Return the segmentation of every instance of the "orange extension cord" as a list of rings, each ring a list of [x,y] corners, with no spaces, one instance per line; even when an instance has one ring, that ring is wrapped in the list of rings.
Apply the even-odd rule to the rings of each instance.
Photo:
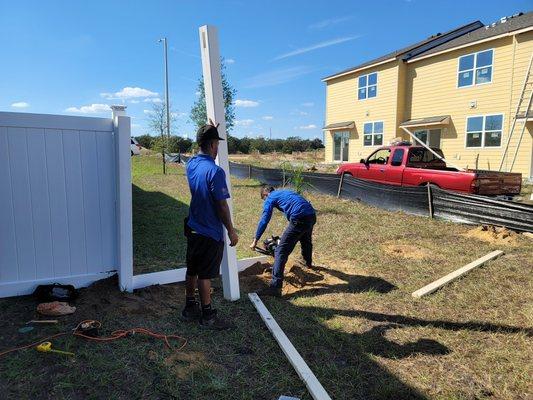
[[[184,348],[187,343],[187,339],[177,335],[168,335],[156,333],[144,328],[136,328],[125,330],[117,330],[111,333],[111,336],[105,337],[94,337],[83,334],[79,330],[80,326],[85,323],[95,324],[97,328],[100,328],[102,324],[98,321],[94,320],[86,320],[80,322],[73,331],[72,335],[99,342],[108,342],[124,338],[130,335],[138,334],[142,334],[163,340],[165,344],[168,348],[172,348],[168,339],[175,339],[184,342],[175,350],[178,351]],[[0,357],[13,352],[29,348],[33,348],[42,343],[58,337],[64,336],[69,334],[69,332],[63,332],[42,339],[34,343],[8,350],[0,353]]]

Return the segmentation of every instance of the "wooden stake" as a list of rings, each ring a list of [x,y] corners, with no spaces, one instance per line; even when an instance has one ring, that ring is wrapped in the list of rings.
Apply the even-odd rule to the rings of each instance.
[[[341,193],[344,177],[345,173],[342,173],[341,178],[339,184],[337,196],[337,198],[339,198]]]
[[[490,253],[485,256],[478,259],[437,280],[412,293],[412,296],[419,298],[428,294],[432,293],[440,288],[445,285],[456,280],[470,271],[475,268],[482,265],[487,262],[500,256],[504,254],[504,252],[500,250],[497,250]]]
[[[427,186],[428,196],[429,214],[430,218],[433,218],[434,214],[433,206],[432,201],[432,195],[431,186],[429,183]]]
[[[318,400],[332,400],[309,367],[277,323],[271,314],[256,293],[249,293],[248,295],[267,327],[274,337],[280,346],[283,352],[293,367],[308,389],[313,399]]]

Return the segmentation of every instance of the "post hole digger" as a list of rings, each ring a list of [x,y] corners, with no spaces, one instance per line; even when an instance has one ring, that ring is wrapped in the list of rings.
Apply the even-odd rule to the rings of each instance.
[[[275,250],[278,245],[279,245],[280,241],[280,237],[278,236],[273,236],[270,238],[268,238],[263,241],[264,247],[264,248],[259,247],[255,247],[254,250],[259,253],[265,255],[273,257],[275,256]]]

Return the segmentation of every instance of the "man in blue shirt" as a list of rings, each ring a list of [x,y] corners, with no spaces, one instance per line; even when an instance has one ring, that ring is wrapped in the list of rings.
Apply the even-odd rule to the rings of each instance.
[[[212,123],[200,128],[197,133],[197,142],[200,147],[200,152],[189,160],[186,167],[187,177],[191,195],[189,214],[185,221],[185,235],[187,239],[187,249],[186,260],[187,264],[186,281],[186,304],[181,315],[181,319],[187,321],[199,320],[202,327],[217,330],[225,329],[230,326],[217,316],[217,311],[211,307],[211,279],[218,277],[220,273],[220,264],[223,256],[224,246],[224,236],[223,225],[227,228],[231,246],[235,246],[238,241],[238,236],[233,226],[230,211],[226,199],[230,197],[224,170],[216,165],[214,161],[218,153],[219,140],[224,140],[218,136],[217,126]],[[197,286],[200,295],[201,307],[195,299],[195,290]]]
[[[254,240],[250,247],[254,249],[265,230],[272,216],[273,209],[276,208],[284,213],[289,223],[281,238],[279,243],[275,250],[275,258],[270,287],[260,292],[261,295],[281,296],[281,290],[285,265],[297,242],[301,244],[302,255],[308,268],[312,268],[312,236],[313,228],[316,222],[316,213],[310,202],[297,193],[291,190],[276,190],[272,187],[261,187],[261,197],[264,201],[263,212],[257,228]]]

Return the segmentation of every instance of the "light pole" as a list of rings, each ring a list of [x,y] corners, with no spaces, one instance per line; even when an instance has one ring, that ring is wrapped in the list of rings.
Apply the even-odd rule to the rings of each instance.
[[[169,101],[168,78],[168,68],[167,47],[167,37],[159,39],[158,43],[163,42],[164,48],[164,53],[165,75],[165,97],[166,119],[166,130],[167,140],[170,139],[170,114],[169,105],[170,107]],[[166,175],[166,164],[164,150],[165,146],[163,146],[163,171]]]

